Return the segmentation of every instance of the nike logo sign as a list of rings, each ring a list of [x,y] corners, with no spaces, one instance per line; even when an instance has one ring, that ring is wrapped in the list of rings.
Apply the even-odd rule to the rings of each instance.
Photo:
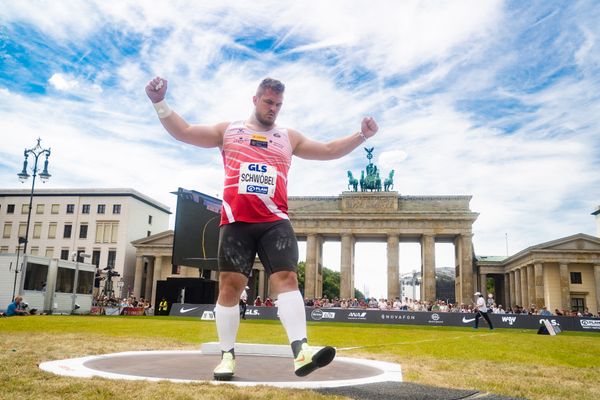
[[[464,323],[468,323],[476,320],[474,319],[476,318],[468,319],[465,317],[463,317],[462,322]]]
[[[194,310],[199,308],[200,307],[195,307],[187,309],[186,310],[183,306],[180,310],[180,313],[186,313]]]

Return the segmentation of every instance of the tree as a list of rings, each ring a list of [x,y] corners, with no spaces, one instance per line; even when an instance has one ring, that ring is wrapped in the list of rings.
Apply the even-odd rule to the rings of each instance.
[[[330,299],[340,296],[340,286],[341,276],[340,272],[337,272],[324,267],[323,268],[323,295]],[[305,276],[305,262],[303,261],[298,263],[297,271],[298,275],[299,286],[304,294]],[[359,290],[355,288],[355,297],[360,298],[365,296]]]

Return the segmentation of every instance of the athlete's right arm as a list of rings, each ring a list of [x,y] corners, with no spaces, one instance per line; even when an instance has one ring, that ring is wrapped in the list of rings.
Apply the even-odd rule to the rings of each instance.
[[[160,122],[169,133],[176,139],[180,141],[201,147],[208,148],[221,146],[223,141],[223,135],[229,123],[225,122],[210,126],[208,125],[190,125],[180,116],[169,108],[165,101],[165,97],[168,83],[166,79],[156,77],[147,83],[145,89],[146,93],[152,102],[158,114]]]

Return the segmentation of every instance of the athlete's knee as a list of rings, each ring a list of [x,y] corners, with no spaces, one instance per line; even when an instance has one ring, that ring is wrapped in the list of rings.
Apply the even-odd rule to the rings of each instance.
[[[270,278],[272,287],[277,293],[281,293],[298,289],[298,281],[296,272],[292,271],[281,271],[272,274]]]

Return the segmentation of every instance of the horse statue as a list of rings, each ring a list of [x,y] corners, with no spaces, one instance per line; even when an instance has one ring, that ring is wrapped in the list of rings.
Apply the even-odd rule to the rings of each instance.
[[[366,185],[365,177],[364,174],[364,170],[362,170],[361,173],[360,184],[360,188],[361,192],[365,192],[367,190]]]
[[[384,180],[384,191],[388,191],[393,189],[394,181],[393,183],[394,170],[391,170],[390,174],[389,172],[389,177]]]
[[[348,190],[352,189],[352,190],[356,192],[358,189],[358,181],[357,179],[353,177],[352,172],[348,170],[347,172],[348,176]]]

